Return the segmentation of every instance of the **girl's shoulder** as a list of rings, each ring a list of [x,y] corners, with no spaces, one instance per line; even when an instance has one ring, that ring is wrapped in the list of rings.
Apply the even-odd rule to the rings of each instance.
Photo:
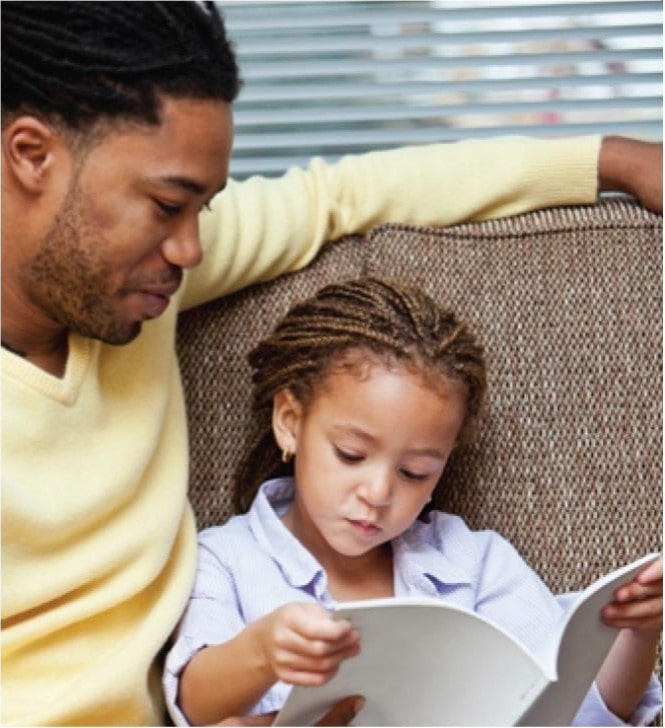
[[[427,513],[423,520],[417,520],[412,526],[410,530],[426,540],[440,540],[444,534],[455,534],[463,538],[474,538],[474,534],[481,533],[472,530],[465,520],[461,516],[446,512],[437,510],[432,510]]]
[[[198,535],[199,540],[220,537],[226,537],[245,532],[249,527],[248,523],[249,517],[249,513],[245,513],[230,516],[224,523],[208,527],[200,531]]]
[[[478,558],[482,559],[487,552],[506,549],[511,550],[512,546],[499,532],[487,529],[474,530],[461,516],[441,511],[433,510],[427,514],[426,520],[416,521],[410,529],[409,540],[414,540],[420,543],[426,543],[441,551],[473,554]]]
[[[247,552],[247,549],[254,546],[255,540],[250,526],[248,514],[232,515],[225,523],[215,526],[209,527],[199,532],[197,539],[199,553],[207,553],[219,556]]]

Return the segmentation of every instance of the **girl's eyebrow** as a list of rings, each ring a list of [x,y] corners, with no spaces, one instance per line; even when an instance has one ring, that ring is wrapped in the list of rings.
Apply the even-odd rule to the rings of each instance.
[[[446,456],[440,450],[433,448],[424,448],[420,449],[416,449],[412,450],[407,453],[408,455],[423,456],[431,457],[436,459],[445,460]]]
[[[339,434],[351,434],[369,443],[376,443],[378,438],[350,423],[340,423],[332,426],[333,431],[339,432]],[[408,455],[425,456],[445,460],[447,457],[443,452],[435,448],[415,448],[407,452]]]
[[[332,430],[345,434],[351,434],[363,440],[370,442],[375,442],[376,438],[369,433],[350,423],[339,423],[332,426]]]

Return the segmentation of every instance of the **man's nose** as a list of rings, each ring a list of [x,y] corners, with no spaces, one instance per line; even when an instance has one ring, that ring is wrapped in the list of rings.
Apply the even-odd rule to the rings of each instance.
[[[162,244],[162,254],[168,262],[178,267],[187,269],[197,266],[202,260],[202,251],[200,241],[198,215],[194,214],[183,219],[178,226]]]

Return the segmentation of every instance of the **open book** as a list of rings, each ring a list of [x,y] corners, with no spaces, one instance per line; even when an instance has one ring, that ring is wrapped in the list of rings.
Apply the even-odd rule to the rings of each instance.
[[[534,656],[504,630],[479,615],[432,598],[389,598],[340,604],[334,613],[351,621],[361,631],[361,654],[344,662],[334,679],[319,688],[294,687],[273,725],[310,726],[332,705],[347,695],[364,695],[365,704],[352,725],[378,726],[483,725],[570,725],[619,631],[602,624],[600,609],[612,600],[612,593],[658,556],[653,553],[598,580],[578,595],[542,654]]]

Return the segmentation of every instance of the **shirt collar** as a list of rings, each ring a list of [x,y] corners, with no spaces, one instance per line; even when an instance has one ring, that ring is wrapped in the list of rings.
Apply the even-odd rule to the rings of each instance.
[[[394,567],[409,581],[424,576],[435,588],[438,594],[445,587],[469,585],[474,583],[475,562],[467,550],[455,549],[453,543],[446,543],[444,526],[443,533],[430,522],[417,520],[405,533],[393,540]]]
[[[292,476],[269,480],[261,486],[249,512],[249,524],[256,540],[266,549],[280,569],[288,583],[295,588],[309,588],[313,594],[325,589],[326,579],[323,569],[314,557],[286,527],[280,518],[293,502],[295,486]],[[454,541],[450,544],[445,544],[445,526],[442,531],[429,522],[416,521],[405,533],[393,540],[394,568],[406,581],[415,585],[424,579],[432,585],[438,594],[445,587],[473,584],[473,560],[466,550],[454,549]]]
[[[288,529],[282,522],[281,517],[288,509],[293,501],[295,487],[293,478],[286,477],[270,480],[262,484],[249,511],[249,525],[256,539],[271,556],[282,572],[286,580],[292,587],[301,588],[311,587],[313,594],[314,584],[318,581],[325,589],[325,573],[314,557]]]

